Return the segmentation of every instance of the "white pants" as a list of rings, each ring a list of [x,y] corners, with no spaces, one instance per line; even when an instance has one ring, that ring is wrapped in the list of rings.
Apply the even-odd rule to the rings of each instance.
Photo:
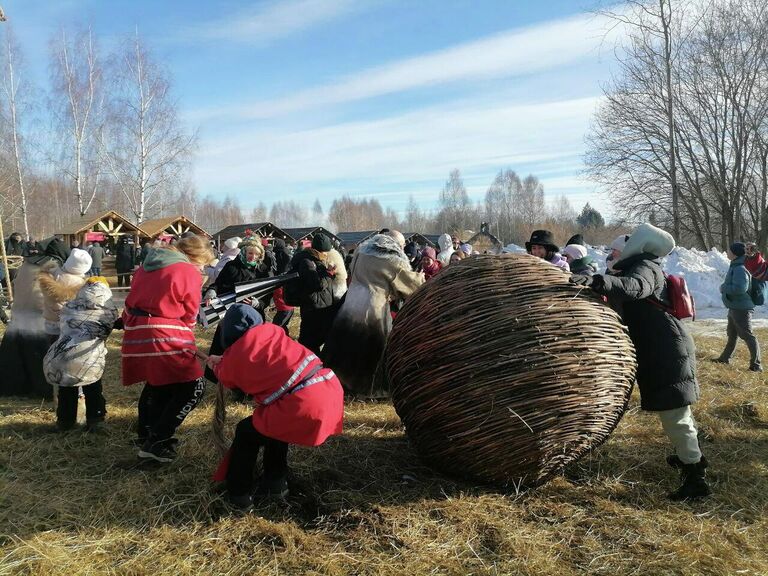
[[[664,430],[674,447],[676,454],[684,464],[693,464],[699,462],[702,455],[698,441],[696,423],[694,419],[689,405],[685,407],[664,411],[657,412]]]

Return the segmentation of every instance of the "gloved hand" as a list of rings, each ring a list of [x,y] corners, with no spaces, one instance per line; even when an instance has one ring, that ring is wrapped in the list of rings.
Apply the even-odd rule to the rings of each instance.
[[[593,285],[593,276],[574,274],[569,277],[569,282],[576,285],[581,286],[589,287]]]
[[[113,326],[113,330],[124,330],[124,326],[122,317],[118,317],[114,323]]]

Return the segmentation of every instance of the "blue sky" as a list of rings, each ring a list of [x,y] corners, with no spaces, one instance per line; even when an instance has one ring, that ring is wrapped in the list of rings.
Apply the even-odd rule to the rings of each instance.
[[[498,169],[512,168],[522,175],[535,174],[543,181],[548,199],[564,193],[577,209],[588,201],[608,214],[609,205],[581,175],[585,134],[613,60],[613,37],[605,35],[607,24],[587,11],[595,4],[589,0],[272,0],[260,2],[180,0],[0,0],[19,40],[33,75],[41,84],[47,80],[47,45],[57,29],[91,25],[105,47],[136,29],[170,70],[184,120],[199,131],[201,141],[193,177],[200,195],[233,195],[247,210],[260,201],[293,199],[310,204],[318,197],[326,210],[332,198],[345,194],[373,197],[401,212],[411,193],[423,208],[432,208],[451,168],[460,168],[472,198],[480,201]]]

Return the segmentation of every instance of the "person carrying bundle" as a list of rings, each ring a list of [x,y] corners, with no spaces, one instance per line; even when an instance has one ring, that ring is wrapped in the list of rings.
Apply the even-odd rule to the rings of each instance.
[[[231,447],[214,476],[214,480],[226,482],[227,501],[236,508],[247,511],[253,504],[253,474],[260,448],[264,447],[263,474],[255,495],[266,497],[284,497],[287,493],[287,461],[288,445],[319,446],[330,436],[341,434],[343,418],[343,390],[334,373],[325,367],[313,352],[288,337],[283,329],[273,324],[264,323],[261,315],[251,307],[243,304],[235,304],[227,312],[221,324],[222,355],[209,356],[206,362],[224,387],[240,390],[253,397],[255,406],[252,414],[238,423]]]

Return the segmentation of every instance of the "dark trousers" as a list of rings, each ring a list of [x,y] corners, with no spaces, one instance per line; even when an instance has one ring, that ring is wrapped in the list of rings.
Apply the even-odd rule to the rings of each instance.
[[[729,309],[728,313],[727,332],[727,341],[726,346],[720,357],[725,360],[730,359],[735,350],[738,338],[744,340],[750,352],[750,363],[754,365],[761,365],[760,349],[758,342],[752,331],[751,322],[753,310],[737,310]]]
[[[294,314],[294,309],[283,311],[277,311],[275,315],[272,320],[272,323],[283,328],[286,332],[286,334],[290,334],[289,333],[288,325],[290,321]]]
[[[86,414],[86,420],[89,424],[104,421],[106,413],[106,402],[102,392],[102,381],[99,380],[91,384],[80,387],[58,387],[57,424],[62,428],[70,428],[76,424],[79,391],[81,388],[85,398]]]
[[[156,441],[169,439],[173,436],[177,428],[191,411],[202,401],[205,389],[205,380],[201,378],[195,381],[156,386],[145,384],[140,397],[138,407],[138,433],[140,438],[150,438]]]
[[[253,427],[252,420],[250,416],[238,422],[231,448],[229,464],[226,477],[226,486],[229,493],[235,496],[240,496],[251,493],[253,489],[254,471],[260,449],[264,446],[263,465],[263,474],[265,483],[272,483],[284,478],[287,473],[287,462],[288,444],[263,435]]]
[[[131,283],[131,272],[117,272],[117,279],[118,287],[130,287]]]
[[[319,356],[322,347],[327,337],[334,319],[336,310],[333,306],[319,310],[313,309],[301,309],[301,321],[298,342],[306,347]]]

